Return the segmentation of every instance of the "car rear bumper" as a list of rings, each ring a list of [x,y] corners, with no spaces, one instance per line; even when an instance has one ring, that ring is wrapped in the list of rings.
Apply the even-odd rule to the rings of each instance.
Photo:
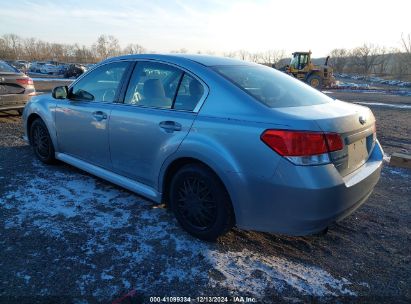
[[[238,179],[237,189],[242,189],[233,197],[236,214],[237,226],[244,229],[280,233],[291,235],[306,235],[321,231],[334,222],[342,220],[364,203],[372,192],[379,179],[382,165],[383,152],[378,140],[367,162],[361,167],[343,178],[332,164],[324,166],[296,166],[285,160],[281,160],[274,175],[269,181],[256,178],[252,180],[248,179],[245,187],[240,185],[244,180],[244,176]]]
[[[28,100],[32,97],[31,95],[27,94],[6,94],[4,95],[0,95],[0,110],[8,110],[23,109]],[[34,89],[33,92],[35,92]]]

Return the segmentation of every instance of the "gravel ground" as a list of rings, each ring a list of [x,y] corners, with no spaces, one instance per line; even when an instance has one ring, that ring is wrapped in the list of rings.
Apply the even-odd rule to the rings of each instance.
[[[234,296],[250,297],[258,303],[286,302],[301,303],[310,302],[411,303],[410,231],[411,225],[411,170],[395,168],[385,165],[380,181],[367,203],[352,215],[330,229],[325,236],[289,237],[234,229],[216,243],[204,243],[193,238],[180,229],[173,217],[167,210],[123,189],[64,164],[46,166],[36,160],[30,148],[22,140],[21,119],[17,116],[2,116],[0,123],[0,303],[109,303],[132,290],[136,291],[134,302],[149,303],[149,296],[168,296],[191,297],[206,296]],[[411,142],[404,134],[410,134],[410,110],[373,107],[378,123],[378,135],[386,152],[410,151]]]

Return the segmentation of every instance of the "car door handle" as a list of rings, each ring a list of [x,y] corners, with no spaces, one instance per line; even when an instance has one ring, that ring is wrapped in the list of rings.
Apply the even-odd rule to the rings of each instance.
[[[182,125],[174,121],[163,121],[159,123],[160,128],[161,128],[168,132],[180,131],[182,129]]]
[[[107,119],[107,114],[101,111],[95,111],[97,112],[93,112],[92,114],[95,119],[99,121]]]

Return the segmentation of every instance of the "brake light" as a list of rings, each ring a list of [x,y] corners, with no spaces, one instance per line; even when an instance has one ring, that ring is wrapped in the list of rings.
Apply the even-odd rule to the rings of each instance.
[[[343,143],[339,134],[333,133],[328,133],[304,131],[278,130],[266,130],[261,136],[261,140],[280,155],[286,157],[293,162],[299,165],[308,165],[329,163],[330,161],[328,153],[331,152],[343,149]]]
[[[328,152],[331,152],[341,150],[343,149],[343,143],[340,135],[335,133],[325,133],[324,135],[327,142],[328,150]]]
[[[27,77],[27,78],[16,79],[16,82],[22,85],[33,85],[33,80],[31,78]]]

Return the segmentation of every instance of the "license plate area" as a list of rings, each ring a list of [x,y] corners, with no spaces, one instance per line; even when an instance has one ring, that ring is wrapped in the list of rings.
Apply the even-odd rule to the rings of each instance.
[[[369,154],[369,150],[367,148],[367,142],[366,138],[363,138],[349,145],[348,146],[348,166],[351,170],[355,169],[359,167],[365,163],[367,159]]]

